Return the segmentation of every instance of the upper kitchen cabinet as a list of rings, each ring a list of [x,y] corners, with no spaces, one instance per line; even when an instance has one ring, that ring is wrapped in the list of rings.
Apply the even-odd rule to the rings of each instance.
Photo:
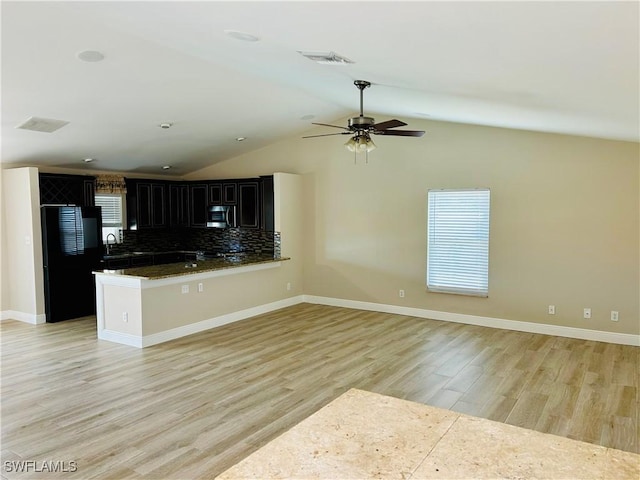
[[[169,202],[169,225],[173,227],[188,227],[190,224],[190,188],[189,184],[175,183],[171,182],[168,186]]]
[[[271,176],[266,176],[260,177],[261,215],[261,223],[260,228],[267,231],[274,231],[274,182],[272,174]]]
[[[224,181],[222,184],[222,205],[237,205],[238,201],[237,192],[237,183],[232,181]]]
[[[223,180],[219,181],[208,181],[208,205],[221,205],[234,206],[238,204],[238,187],[235,180]]]
[[[222,205],[222,182],[209,182],[208,187],[208,205]]]
[[[127,179],[127,197],[128,229],[163,228],[168,226],[167,218],[166,182],[159,181],[137,180]]]
[[[192,184],[190,187],[191,207],[190,226],[195,227],[206,227],[207,222],[208,204],[208,184]]]
[[[258,180],[246,180],[237,182],[238,202],[237,212],[238,222],[238,227],[258,228],[260,224],[261,213],[259,208],[260,204],[259,199],[260,199],[259,184]]]
[[[40,193],[40,204],[70,205],[83,206],[94,206],[95,177],[89,176],[39,173]]]

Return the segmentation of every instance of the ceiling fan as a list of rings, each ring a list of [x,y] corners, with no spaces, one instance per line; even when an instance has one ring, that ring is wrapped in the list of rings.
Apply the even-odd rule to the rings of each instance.
[[[375,118],[364,116],[363,109],[363,90],[371,86],[370,82],[362,80],[355,80],[354,84],[360,91],[360,115],[349,119],[347,127],[312,122],[312,124],[335,128],[339,128],[346,131],[335,133],[305,136],[301,138],[310,138],[337,135],[351,135],[352,137],[345,143],[345,147],[351,151],[356,152],[368,152],[376,148],[370,134],[379,135],[420,137],[424,135],[425,131],[407,130],[395,130],[395,128],[407,125],[406,123],[396,119],[375,123]]]

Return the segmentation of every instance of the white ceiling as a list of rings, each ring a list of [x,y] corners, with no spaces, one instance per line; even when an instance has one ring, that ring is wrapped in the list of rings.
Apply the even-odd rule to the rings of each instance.
[[[91,169],[161,174],[161,165],[172,165],[171,175],[181,175],[292,135],[335,133],[329,127],[313,126],[311,122],[334,123],[358,113],[360,99],[352,80],[363,79],[375,84],[365,91],[364,112],[380,121],[396,117],[410,124],[422,118],[635,141],[639,141],[639,2],[308,2],[300,1],[278,2],[15,2],[2,1],[2,164],[83,168],[82,158],[97,158]],[[32,116],[64,120],[70,123],[52,134],[14,128]],[[298,51],[333,51],[356,62],[352,66],[319,65],[301,56]],[[103,62],[81,62],[75,55],[84,50],[98,50],[106,56]],[[242,42],[223,33],[226,28],[259,36],[258,42]],[[168,131],[157,127],[162,122],[174,123]],[[429,141],[429,132],[419,140],[403,139],[398,141]]]

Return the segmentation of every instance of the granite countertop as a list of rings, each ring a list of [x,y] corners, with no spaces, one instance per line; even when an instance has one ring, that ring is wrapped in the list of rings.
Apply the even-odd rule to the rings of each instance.
[[[277,262],[289,260],[289,257],[277,257],[270,255],[251,254],[249,255],[235,256],[231,255],[224,257],[205,260],[191,261],[131,268],[114,270],[107,269],[95,272],[113,275],[133,277],[152,280],[225,269],[242,267],[252,265]]]

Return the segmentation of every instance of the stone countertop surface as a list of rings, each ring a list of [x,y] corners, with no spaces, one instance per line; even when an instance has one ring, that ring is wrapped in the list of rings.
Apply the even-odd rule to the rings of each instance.
[[[109,269],[101,270],[94,272],[111,275],[133,277],[152,280],[212,271],[242,267],[266,263],[271,263],[290,260],[290,257],[276,257],[272,255],[264,255],[256,254],[254,255],[230,256],[205,260],[183,262],[113,270]]]
[[[143,256],[149,256],[169,254],[175,253],[184,254],[197,254],[199,251],[185,250],[171,250],[169,251],[137,251],[120,253],[112,254],[106,254],[102,256],[103,260],[107,260],[129,258]]]

